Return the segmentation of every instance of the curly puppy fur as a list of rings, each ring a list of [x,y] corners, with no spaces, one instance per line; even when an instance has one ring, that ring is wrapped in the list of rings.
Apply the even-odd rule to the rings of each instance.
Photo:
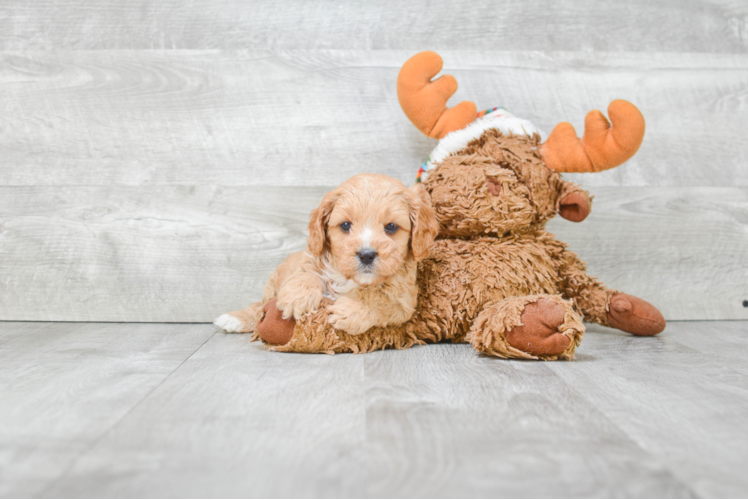
[[[216,324],[224,328],[234,326],[241,332],[253,331],[262,314],[262,304],[275,297],[283,319],[292,318],[298,319],[318,309],[324,297],[335,301],[328,309],[330,325],[351,335],[358,335],[375,326],[399,325],[411,318],[415,308],[417,296],[416,277],[417,262],[426,257],[437,233],[438,227],[428,196],[420,186],[408,189],[398,180],[383,175],[361,174],[351,178],[325,196],[319,207],[312,212],[309,225],[308,251],[291,254],[276,270],[266,284],[262,302],[253,304],[244,310],[229,313],[216,320]]]

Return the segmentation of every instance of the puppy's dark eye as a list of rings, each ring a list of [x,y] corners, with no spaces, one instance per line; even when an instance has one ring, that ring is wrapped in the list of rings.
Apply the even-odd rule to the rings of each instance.
[[[342,231],[346,233],[347,233],[350,231],[352,224],[349,222],[348,221],[341,223],[339,226]]]
[[[399,228],[396,224],[392,223],[388,223],[385,227],[385,232],[388,234],[394,234]]]

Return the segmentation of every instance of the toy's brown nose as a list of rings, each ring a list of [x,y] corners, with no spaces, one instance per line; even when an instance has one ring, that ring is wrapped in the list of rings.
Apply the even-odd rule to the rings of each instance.
[[[502,187],[500,182],[496,178],[490,177],[486,177],[486,183],[487,189],[491,195],[496,196],[500,196],[502,191]]]
[[[366,249],[359,250],[357,253],[358,258],[361,263],[365,265],[369,265],[376,259],[378,254],[375,250],[368,248],[364,248]]]

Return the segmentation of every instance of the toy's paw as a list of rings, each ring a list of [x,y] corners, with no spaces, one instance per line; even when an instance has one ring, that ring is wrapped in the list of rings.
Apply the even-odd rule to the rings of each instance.
[[[223,329],[228,333],[249,333],[250,330],[244,329],[244,322],[229,313],[220,316],[214,320],[213,324]]]
[[[650,336],[655,335],[665,330],[666,322],[659,310],[652,305],[640,298],[623,293],[617,293],[611,297],[609,310],[607,315],[609,324],[613,327],[638,336]]]
[[[257,322],[256,331],[260,338],[267,343],[278,345],[285,345],[291,340],[296,320],[292,318],[283,318],[281,310],[276,306],[276,299],[272,299],[263,306],[264,317]]]
[[[290,318],[299,319],[306,314],[313,312],[319,308],[323,298],[323,292],[316,288],[303,289],[299,288],[282,288],[278,294],[276,307],[281,310],[283,319],[288,319]]]
[[[521,316],[522,325],[514,328],[506,334],[506,341],[513,347],[534,356],[551,356],[560,355],[569,347],[571,339],[559,331],[559,326],[564,322],[564,308],[559,304],[547,299],[541,298],[535,302],[526,305]]]
[[[367,331],[372,325],[365,321],[357,311],[357,308],[351,306],[344,299],[338,299],[337,302],[329,307],[330,314],[327,321],[336,329],[341,330],[352,335],[358,335]]]

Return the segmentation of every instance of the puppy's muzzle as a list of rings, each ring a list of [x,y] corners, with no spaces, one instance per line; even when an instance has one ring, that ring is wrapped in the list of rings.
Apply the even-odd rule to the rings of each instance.
[[[363,248],[357,252],[357,256],[360,262],[364,266],[370,266],[374,262],[378,255],[376,251],[370,248]]]

